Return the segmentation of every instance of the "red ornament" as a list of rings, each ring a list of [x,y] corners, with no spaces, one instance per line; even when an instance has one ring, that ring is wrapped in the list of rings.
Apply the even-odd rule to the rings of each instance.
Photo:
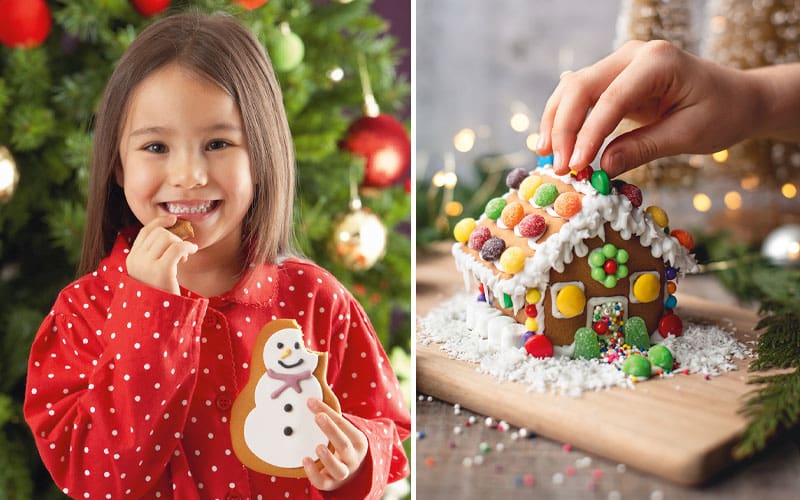
[[[0,43],[10,47],[32,48],[41,45],[49,34],[52,26],[51,14],[49,8],[44,0],[0,0]]]
[[[525,348],[529,355],[538,358],[543,358],[552,357],[554,352],[552,343],[547,337],[541,334],[530,336],[530,338],[525,342]]]
[[[165,10],[169,7],[171,0],[130,0],[134,7],[141,15],[149,17],[159,13]]]
[[[659,333],[665,338],[671,334],[677,337],[681,336],[683,327],[682,322],[679,316],[675,314],[665,314],[660,320],[658,326]]]
[[[253,10],[267,3],[268,0],[235,0],[235,2],[241,5],[248,10]]]
[[[409,172],[410,164],[410,140],[404,126],[390,115],[380,113],[377,117],[363,116],[351,124],[342,143],[343,148],[366,159],[365,172],[363,186],[372,187],[387,187],[399,181]]]
[[[609,275],[614,275],[617,271],[618,266],[616,261],[612,259],[607,259],[609,260],[606,260],[603,266],[604,271]]]

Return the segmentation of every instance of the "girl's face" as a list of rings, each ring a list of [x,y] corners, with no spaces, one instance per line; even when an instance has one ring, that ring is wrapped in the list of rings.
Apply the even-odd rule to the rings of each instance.
[[[232,97],[214,83],[176,64],[169,64],[151,74],[136,87],[131,95],[120,140],[121,171],[116,172],[116,178],[133,213],[143,225],[160,215],[173,214],[192,223],[196,234],[193,241],[202,249],[212,247],[240,251],[243,220],[253,201],[254,189],[245,134],[238,107]]]

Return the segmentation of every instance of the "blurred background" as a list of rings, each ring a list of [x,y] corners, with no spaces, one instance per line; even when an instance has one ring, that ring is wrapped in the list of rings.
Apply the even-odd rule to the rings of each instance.
[[[41,464],[22,413],[28,354],[33,337],[60,289],[74,279],[83,231],[93,114],[106,81],[119,57],[140,31],[157,19],[181,10],[225,11],[241,19],[256,35],[269,52],[280,83],[295,145],[298,171],[298,194],[294,219],[298,246],[305,255],[333,273],[365,307],[410,403],[411,198],[409,121],[410,111],[410,0],[54,0],[0,0],[0,499],[63,498]],[[389,498],[405,497],[410,489],[406,480],[389,491]]]
[[[793,0],[702,0],[597,0],[592,2],[544,0],[498,0],[490,3],[471,0],[421,0],[417,2],[416,116],[417,208],[418,242],[423,245],[449,236],[451,226],[463,216],[477,217],[488,199],[506,190],[504,174],[514,167],[535,168],[538,159],[531,149],[536,142],[540,116],[546,101],[564,71],[579,69],[604,57],[627,40],[667,39],[694,53],[726,65],[745,68],[800,60],[800,2]],[[787,226],[800,220],[800,150],[796,144],[752,140],[712,155],[687,155],[655,161],[627,175],[625,179],[644,188],[646,203],[662,206],[674,221],[693,232],[701,242],[725,229],[730,244],[760,245],[769,233],[779,227],[789,232],[789,243],[800,241],[800,228]],[[778,249],[790,253],[800,262],[800,245]],[[705,245],[699,245],[698,253],[705,258]]]

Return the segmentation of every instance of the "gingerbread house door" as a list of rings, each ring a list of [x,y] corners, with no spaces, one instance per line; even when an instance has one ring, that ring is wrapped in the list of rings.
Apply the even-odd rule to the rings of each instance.
[[[606,297],[593,297],[587,301],[586,314],[586,326],[593,329],[599,334],[607,334],[617,332],[622,332],[623,326],[628,316],[628,298],[624,296],[610,296]]]

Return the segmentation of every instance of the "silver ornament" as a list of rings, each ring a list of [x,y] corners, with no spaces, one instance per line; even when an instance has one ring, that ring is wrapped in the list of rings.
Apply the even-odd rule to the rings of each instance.
[[[800,266],[800,225],[796,224],[788,224],[779,227],[770,232],[764,240],[761,250],[762,255],[775,265],[786,266]]]

